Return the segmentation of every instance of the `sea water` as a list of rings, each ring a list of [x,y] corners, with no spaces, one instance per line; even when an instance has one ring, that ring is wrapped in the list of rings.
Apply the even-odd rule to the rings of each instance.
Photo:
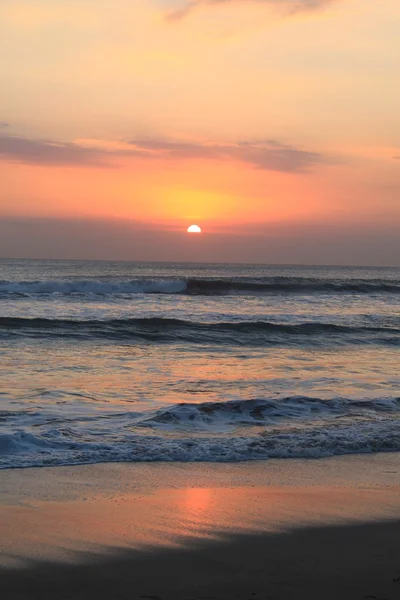
[[[0,468],[124,461],[234,461],[294,457],[325,457],[345,454],[400,450],[400,268],[372,268],[64,261],[0,260]]]

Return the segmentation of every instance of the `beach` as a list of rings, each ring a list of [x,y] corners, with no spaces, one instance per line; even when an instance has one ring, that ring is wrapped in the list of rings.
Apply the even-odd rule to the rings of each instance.
[[[317,460],[277,460],[230,464],[112,464],[34,469],[5,470],[0,473],[1,491],[1,597],[21,600],[25,598],[78,600],[96,598],[200,599],[261,598],[400,599],[400,515],[399,454],[363,455]]]

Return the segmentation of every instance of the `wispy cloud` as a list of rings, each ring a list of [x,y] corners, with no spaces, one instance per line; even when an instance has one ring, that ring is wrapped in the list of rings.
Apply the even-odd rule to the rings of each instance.
[[[303,172],[320,163],[329,162],[322,154],[306,150],[274,140],[252,142],[244,141],[232,143],[196,142],[156,139],[137,139],[126,142],[107,142],[96,140],[83,140],[79,142],[67,143],[4,135],[0,136],[0,159],[8,161],[39,165],[56,166],[113,166],[112,158],[127,157],[154,160],[183,160],[198,159],[220,161],[235,161],[247,164],[259,169],[296,173]]]
[[[202,6],[209,5],[249,4],[249,3],[262,5],[263,4],[284,14],[294,14],[304,12],[308,12],[320,10],[328,7],[339,0],[188,0],[180,6],[171,10],[167,15],[167,20],[181,20],[194,10]]]
[[[38,140],[15,136],[10,136],[4,135],[0,137],[0,159],[31,164],[46,165],[94,165],[101,162],[101,156],[102,152],[95,148],[88,149],[73,143],[61,143],[45,140]]]
[[[146,152],[160,157],[184,159],[192,159],[196,158],[216,160],[233,160],[248,164],[257,168],[274,171],[291,172],[303,172],[312,166],[325,161],[322,154],[301,149],[273,140],[254,142],[245,141],[229,144],[184,142],[152,139],[153,140],[135,140],[131,142],[138,152]]]

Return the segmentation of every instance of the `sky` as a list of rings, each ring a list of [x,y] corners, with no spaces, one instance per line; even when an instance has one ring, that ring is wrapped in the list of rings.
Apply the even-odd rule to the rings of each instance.
[[[400,2],[394,0],[100,0],[1,0],[0,17],[0,257],[195,261],[315,264],[400,265]],[[186,234],[186,228],[193,223],[202,226],[203,234]]]

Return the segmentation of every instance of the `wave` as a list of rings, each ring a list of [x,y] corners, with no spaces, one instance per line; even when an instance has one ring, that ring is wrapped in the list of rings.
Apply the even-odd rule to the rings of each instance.
[[[380,280],[374,279],[368,280],[358,279],[344,280],[340,279],[334,280],[311,278],[281,277],[269,277],[256,280],[222,279],[189,279],[187,283],[187,293],[211,295],[216,294],[243,293],[277,293],[281,292],[288,293],[367,293],[400,293],[400,282],[396,280]]]
[[[106,281],[89,279],[83,280],[75,280],[57,281],[53,280],[33,281],[19,281],[13,282],[4,280],[0,281],[0,295],[4,296],[9,295],[29,297],[33,295],[60,295],[64,296],[75,295],[107,295],[158,294],[173,294],[185,292],[188,283],[183,279],[148,279],[119,281]]]
[[[159,429],[177,429],[202,430],[209,431],[214,429],[218,430],[240,426],[262,426],[295,421],[309,422],[318,419],[345,417],[353,417],[358,418],[371,415],[396,414],[400,417],[400,398],[382,398],[371,400],[354,400],[339,398],[325,400],[303,396],[293,396],[280,399],[274,399],[236,400],[223,402],[183,403],[161,410],[141,421],[139,425]]]
[[[10,281],[4,280],[0,281],[0,297],[29,297],[38,295],[55,296],[120,296],[140,294],[183,294],[194,295],[263,294],[290,293],[307,294],[348,293],[365,294],[378,293],[395,294],[400,293],[400,280],[372,279],[367,280],[361,279],[330,279],[283,277],[269,277],[253,279],[239,278],[213,279],[191,278],[165,278],[161,277],[126,280],[98,280],[92,279],[68,280]]]
[[[353,400],[341,398],[326,400],[303,397],[291,397],[277,400],[242,400],[218,403],[180,404],[145,415],[110,414],[104,427],[105,415],[91,421],[89,426],[77,418],[76,423],[71,419],[55,428],[54,420],[49,419],[48,426],[34,426],[31,430],[19,428],[0,434],[0,468],[23,467],[110,462],[181,461],[233,462],[277,458],[320,458],[337,455],[391,451],[400,451],[400,398],[383,398],[371,400]]]
[[[175,342],[249,345],[274,345],[293,342],[315,341],[319,343],[381,343],[393,345],[400,344],[400,329],[394,327],[348,326],[329,323],[313,322],[294,324],[286,324],[261,321],[219,322],[205,323],[158,317],[103,320],[79,320],[34,318],[0,317],[0,335],[7,336],[55,337],[87,339],[104,339],[113,341],[124,340],[156,342]]]

